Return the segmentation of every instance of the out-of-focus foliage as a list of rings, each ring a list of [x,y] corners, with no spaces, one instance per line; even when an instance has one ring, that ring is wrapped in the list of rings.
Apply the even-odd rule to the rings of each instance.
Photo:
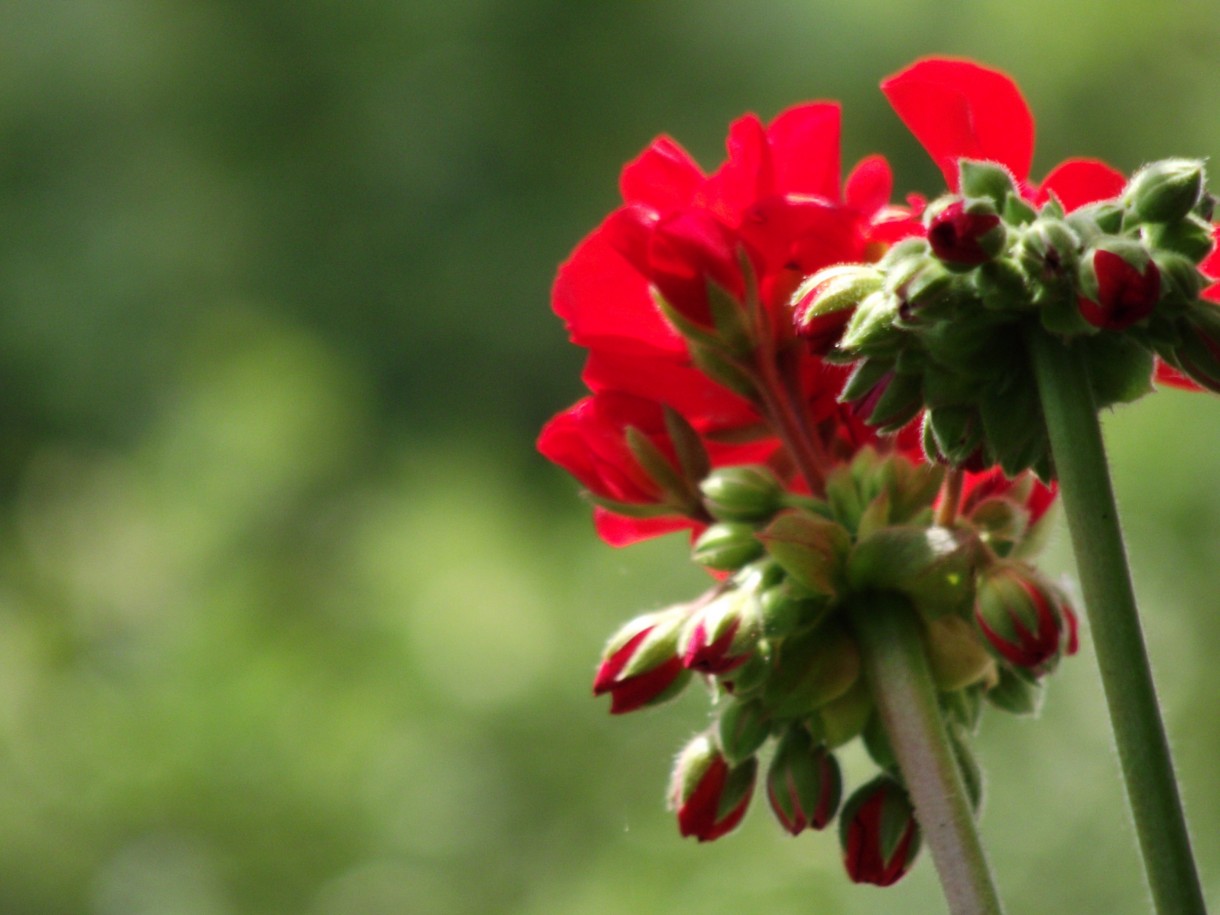
[[[750,8],[724,0],[442,0],[273,3],[269,0],[9,0],[0,32],[0,754],[0,911],[17,915],[377,915],[381,913],[942,912],[930,859],[897,888],[874,892],[845,882],[832,835],[789,839],[758,809],[740,833],[706,847],[680,841],[660,802],[670,755],[702,721],[702,698],[615,721],[587,696],[600,641],[628,614],[687,596],[702,584],[675,540],[614,552],[597,542],[570,485],[531,451],[538,424],[578,395],[579,358],[546,306],[553,267],[614,203],[616,170],[657,132],[670,131],[712,167],[728,120],[751,108],[765,117],[810,96],[844,100],[847,159],[880,149],[893,155],[901,187],[935,193],[937,177],[875,91],[876,81],[923,53],[960,53],[1009,70],[1026,90],[1039,121],[1038,163],[1096,154],[1125,169],[1171,154],[1219,158],[1220,11],[1201,0],[1088,3],[780,2]],[[1169,392],[1111,417],[1115,465],[1148,631],[1210,900],[1220,905],[1220,734],[1213,661],[1220,649],[1219,403]],[[980,743],[991,778],[983,829],[1013,911],[1139,913],[1147,910],[1088,644],[1055,680],[1042,721],[987,720]]]

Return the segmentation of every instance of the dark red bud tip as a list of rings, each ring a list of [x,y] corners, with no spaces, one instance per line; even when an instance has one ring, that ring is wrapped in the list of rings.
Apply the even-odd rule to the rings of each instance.
[[[914,861],[921,843],[919,827],[909,800],[902,787],[888,778],[881,777],[858,790],[845,807],[841,831],[845,867],[850,878],[856,883],[867,883],[882,887],[892,885],[905,875]]]
[[[1092,258],[1092,267],[1096,276],[1097,294],[1095,299],[1080,295],[1078,302],[1081,315],[1089,323],[1098,328],[1113,330],[1123,330],[1148,317],[1154,310],[1160,298],[1161,286],[1160,271],[1150,258],[1142,271],[1119,254],[1103,249],[1097,249]]]
[[[936,257],[945,263],[960,266],[976,266],[992,259],[1002,244],[1004,233],[999,216],[993,213],[972,213],[967,211],[963,202],[958,201],[948,205],[931,219],[928,230],[928,241]]]

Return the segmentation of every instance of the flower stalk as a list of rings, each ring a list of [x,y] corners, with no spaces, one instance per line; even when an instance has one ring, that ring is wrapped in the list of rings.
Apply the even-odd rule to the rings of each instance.
[[[868,682],[938,872],[952,915],[997,915],[1004,910],[977,830],[972,807],[939,706],[937,692],[923,647],[915,609],[905,597],[886,591],[863,596],[853,607],[852,623],[861,646]]]
[[[1034,327],[1026,336],[1038,387],[1103,684],[1129,800],[1157,912],[1163,915],[1203,915],[1205,907],[1141,629],[1088,370],[1075,352],[1059,340]]]

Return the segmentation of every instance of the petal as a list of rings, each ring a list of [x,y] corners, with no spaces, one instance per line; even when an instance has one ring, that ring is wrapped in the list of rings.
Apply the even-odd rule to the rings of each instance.
[[[609,221],[579,244],[571,256],[559,269],[552,291],[552,308],[565,322],[571,341],[583,346],[643,346],[676,356],[685,354],[685,344],[658,311],[646,280],[611,243],[611,235],[606,228]]]
[[[731,226],[739,225],[744,211],[759,198],[769,195],[774,185],[774,174],[766,133],[758,117],[750,113],[731,124],[727,141],[728,159],[709,179],[696,197],[696,203],[705,206]]]
[[[846,181],[844,195],[846,203],[863,215],[871,217],[888,204],[892,195],[893,185],[892,172],[885,158],[880,155],[871,155],[861,160],[852,171]]]
[[[1031,113],[1018,88],[1007,75],[966,60],[931,58],[922,60],[882,82],[882,89],[896,112],[941,169],[950,188],[957,188],[957,160],[962,157],[994,161],[1007,166],[1019,181],[1028,178],[1033,153],[1034,127]]]
[[[1086,204],[1117,198],[1126,184],[1126,178],[1121,172],[1096,159],[1069,159],[1055,167],[1042,183],[1036,194],[1035,202],[1040,208],[1053,194],[1060,202],[1066,211],[1070,212]]]
[[[814,195],[837,201],[839,197],[840,166],[840,108],[836,103],[817,102],[794,107],[783,112],[771,123],[766,132],[774,171],[774,184],[771,190],[776,193]]]
[[[593,512],[596,531],[603,541],[611,546],[618,547],[627,546],[640,541],[682,530],[689,529],[695,525],[690,520],[679,517],[648,518],[644,519],[630,518],[615,514],[596,505]]]
[[[626,203],[643,205],[662,213],[689,205],[706,178],[699,166],[677,142],[665,135],[656,139],[641,155],[624,167],[620,179],[620,190]]]
[[[1155,367],[1154,380],[1157,384],[1189,391],[1203,391],[1203,387],[1172,366],[1158,359]]]

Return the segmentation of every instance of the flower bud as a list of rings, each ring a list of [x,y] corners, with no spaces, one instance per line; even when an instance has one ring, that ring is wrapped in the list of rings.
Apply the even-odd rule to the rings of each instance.
[[[1154,310],[1160,298],[1161,290],[1160,272],[1144,248],[1136,243],[1112,241],[1088,251],[1082,260],[1080,272],[1081,295],[1077,298],[1080,313],[1089,324],[1102,329],[1123,330],[1148,317]]]
[[[1028,567],[1020,563],[1004,561],[995,564],[980,576],[976,591],[975,618],[980,629],[995,652],[1003,659],[1038,676],[1050,670],[1057,661],[1065,642],[1073,650],[1074,617],[1064,612],[1065,602],[1054,587],[1043,581]]]
[[[760,632],[758,597],[753,587],[739,587],[721,595],[695,612],[688,621],[680,636],[678,650],[682,663],[686,668],[710,675],[722,675],[734,670],[748,659],[756,647]]]
[[[1197,216],[1191,215],[1183,219],[1165,224],[1154,224],[1145,228],[1145,236],[1153,249],[1166,249],[1181,255],[1196,264],[1203,260],[1212,250],[1214,243],[1211,223]]]
[[[909,870],[921,845],[920,829],[905,790],[889,776],[880,776],[856,791],[845,804],[840,819],[840,837],[844,855],[844,864],[849,876],[854,882],[888,886],[898,881]]]
[[[927,215],[928,240],[934,253],[942,262],[955,267],[971,268],[990,260],[1002,251],[1008,234],[994,206],[986,200],[965,201],[958,199]]]
[[[1129,206],[1134,216],[1141,222],[1169,223],[1183,218],[1195,208],[1204,192],[1204,163],[1200,160],[1174,158],[1151,163],[1137,172],[1124,189],[1122,198]]]
[[[871,266],[852,264],[845,264],[826,268],[817,272],[802,282],[793,295],[792,306],[797,333],[807,342],[814,353],[823,355],[831,350],[837,343],[855,308],[865,297],[881,288],[883,280],[880,272]]]
[[[691,555],[695,562],[708,568],[721,571],[735,571],[762,555],[763,547],[755,535],[755,529],[749,524],[738,522],[719,522],[708,527],[695,542]]]
[[[728,703],[717,720],[717,734],[722,752],[732,765],[744,762],[754,755],[771,734],[771,720],[764,705],[757,701],[733,701]]]
[[[796,718],[807,716],[848,692],[861,676],[861,660],[859,647],[843,627],[831,619],[814,629],[791,636],[785,640],[772,665],[770,674],[763,688],[763,699],[777,718]]]
[[[828,609],[828,600],[823,596],[809,596],[808,592],[790,580],[786,580],[763,591],[760,598],[760,614],[763,633],[770,638],[781,638],[812,625],[823,618]]]
[[[678,756],[672,775],[669,796],[670,807],[677,815],[680,834],[684,837],[694,836],[701,842],[714,840],[730,832],[742,821],[753,793],[757,764],[753,757],[738,766],[732,767],[707,733],[693,739]]]
[[[678,694],[691,676],[677,655],[678,632],[685,618],[686,608],[681,607],[638,617],[625,625],[612,637],[605,650],[593,684],[594,695],[611,694],[611,714],[619,714],[662,702]]]
[[[972,160],[963,158],[958,161],[959,179],[959,190],[964,197],[975,198],[984,198],[991,202],[997,210],[1003,207],[1010,194],[1015,196],[1018,192],[1014,175],[1005,167],[996,162],[981,160]]]
[[[1173,352],[1173,363],[1193,381],[1214,392],[1220,393],[1220,307],[1208,301],[1201,300],[1192,310],[1183,326],[1182,341]]]
[[[798,724],[787,730],[779,742],[767,775],[767,793],[772,810],[783,827],[794,836],[809,828],[821,831],[833,818],[840,804],[842,786],[840,769],[835,756],[823,746],[815,743],[807,730]]]
[[[719,521],[744,522],[761,520],[771,516],[779,507],[783,491],[774,474],[765,467],[756,465],[744,465],[717,469],[704,479],[700,485],[706,508]]]
[[[795,582],[811,594],[832,597],[842,588],[843,563],[851,546],[851,536],[847,530],[835,522],[821,516],[794,509],[782,512],[758,535],[769,555]]]
[[[1041,283],[1052,283],[1071,276],[1079,255],[1080,239],[1065,221],[1042,215],[1026,228],[1022,234],[1019,250],[1019,259],[1022,267],[1031,278]]]

